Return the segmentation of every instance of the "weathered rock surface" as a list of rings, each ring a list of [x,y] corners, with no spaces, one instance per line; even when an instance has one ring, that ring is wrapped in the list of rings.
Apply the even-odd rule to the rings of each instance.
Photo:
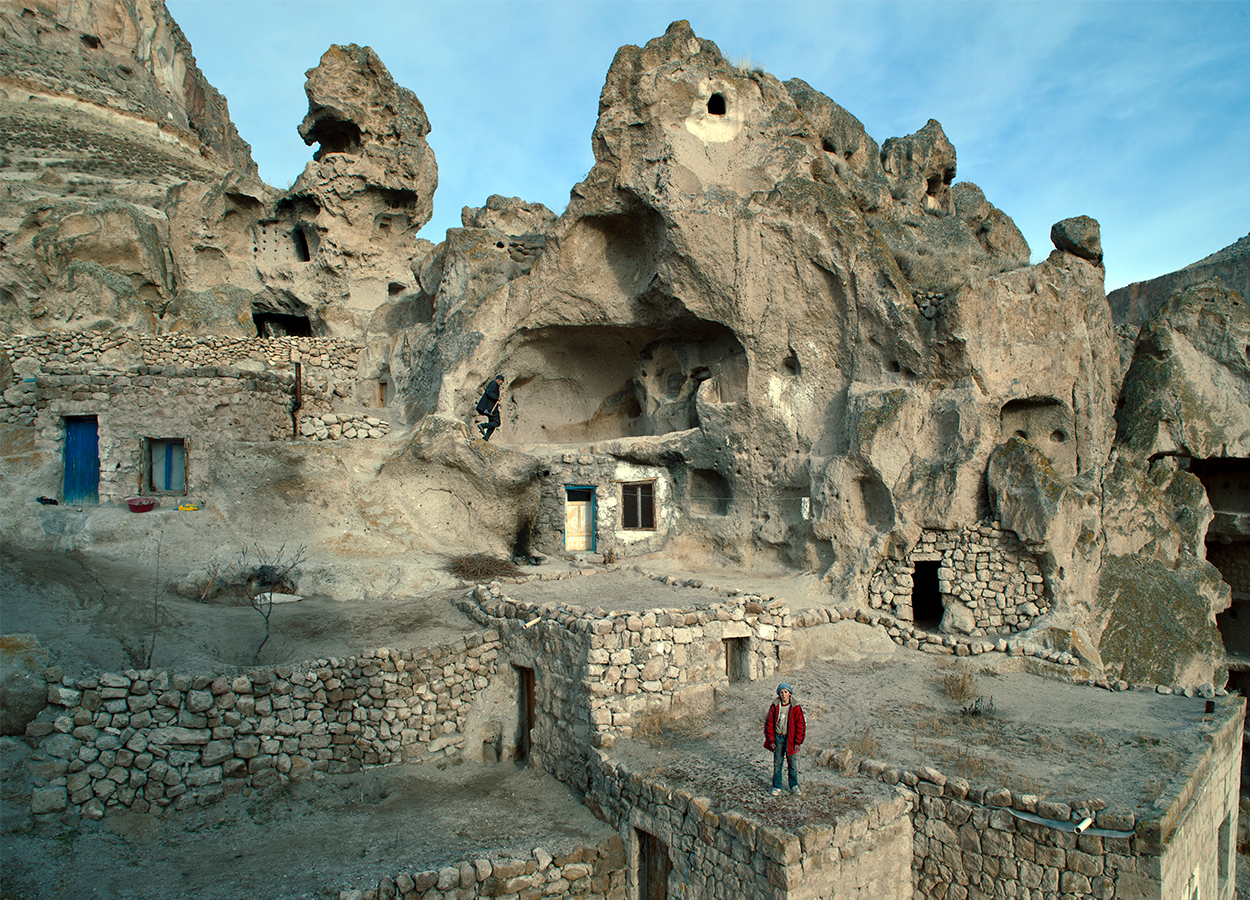
[[[1172,295],[1188,287],[1213,279],[1219,279],[1223,286],[1240,294],[1243,299],[1250,297],[1250,233],[1230,245],[1180,270],[1143,282],[1137,282],[1110,292],[1108,298],[1116,323],[1136,327],[1147,323]]]
[[[45,673],[48,657],[35,634],[0,634],[0,735],[22,735],[27,724],[35,719],[48,703],[48,689]]]
[[[1196,684],[1215,680],[1222,663],[1213,617],[1229,604],[1228,585],[1204,556],[1212,534],[1234,544],[1250,534],[1250,507],[1217,485],[1232,460],[1250,459],[1250,319],[1236,294],[1208,283],[1159,303],[1132,356],[1121,349],[1104,289],[1099,223],[1081,215],[1054,224],[1052,254],[1034,266],[1020,230],[971,183],[956,183],[956,151],[937,121],[878,145],[853,115],[805,83],[737,68],[681,21],[644,47],[622,47],[608,71],[592,141],[596,161],[562,215],[516,198],[492,196],[435,246],[414,236],[429,218],[437,176],[424,110],[368,47],[332,46],[308,75],[309,110],[299,134],[318,151],[286,194],[260,183],[247,163],[224,169],[234,144],[216,136],[157,210],[132,199],[69,199],[57,167],[11,184],[4,228],[12,256],[0,262],[4,326],[11,331],[118,329],[203,335],[330,335],[360,342],[354,391],[306,372],[332,416],[371,391],[412,434],[370,470],[361,457],[268,444],[208,467],[212,483],[256,485],[257,497],[228,515],[255,525],[319,504],[323,521],[371,523],[369,533],[336,536],[343,552],[397,552],[481,543],[506,553],[524,544],[541,503],[542,455],[606,457],[666,478],[659,543],[709,561],[821,572],[838,602],[863,602],[874,575],[891,565],[891,585],[908,588],[920,561],[953,598],[953,568],[938,576],[933,532],[1014,532],[1011,569],[1033,589],[1027,612],[948,601],[940,629],[971,633],[1002,627],[1035,628],[1042,642],[1127,679]],[[462,421],[494,373],[505,372],[503,445],[471,442]],[[1008,595],[974,559],[963,570],[991,606]],[[1172,613],[1177,631],[1142,635],[1142,615]],[[1123,327],[1144,309],[1138,297],[1116,321]]]

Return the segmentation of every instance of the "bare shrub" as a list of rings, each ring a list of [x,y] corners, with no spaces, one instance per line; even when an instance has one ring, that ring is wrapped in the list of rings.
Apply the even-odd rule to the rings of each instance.
[[[480,581],[491,580],[502,577],[515,577],[523,573],[513,562],[483,553],[453,557],[447,564],[447,572],[465,581]]]
[[[993,697],[979,696],[962,707],[959,714],[963,718],[992,717],[995,712]]]
[[[962,703],[969,701],[978,696],[974,679],[971,674],[964,672],[945,675],[940,679],[943,690],[947,697],[957,702]]]
[[[870,726],[866,725],[848,741],[847,749],[851,752],[852,756],[860,759],[876,757],[880,751],[880,743],[872,733]]]
[[[293,593],[295,572],[305,558],[306,548],[302,545],[293,552],[288,554],[285,544],[273,552],[264,550],[256,543],[250,548],[242,548],[239,559],[231,568],[225,579],[229,589],[242,603],[250,606],[260,614],[264,622],[265,634],[253,654],[253,666],[258,662],[259,655],[270,636],[270,618],[272,611],[272,593]]]

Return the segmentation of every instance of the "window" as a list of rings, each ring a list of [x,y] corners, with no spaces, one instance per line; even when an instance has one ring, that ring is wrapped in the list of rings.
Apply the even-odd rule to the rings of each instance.
[[[165,439],[150,439],[146,440],[146,452],[143,459],[142,488],[143,492],[186,494],[186,449],[184,439],[177,438]]]
[[[622,484],[622,527],[626,529],[653,530],[655,526],[654,503],[654,482],[649,482]]]

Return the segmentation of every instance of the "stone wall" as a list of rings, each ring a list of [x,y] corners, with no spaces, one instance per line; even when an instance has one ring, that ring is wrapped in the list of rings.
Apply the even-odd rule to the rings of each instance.
[[[186,458],[186,494],[204,490],[207,466],[215,445],[236,441],[269,441],[291,439],[291,379],[269,373],[251,374],[208,367],[192,370],[155,370],[142,365],[130,374],[100,374],[70,373],[50,364],[50,372],[36,376],[35,447],[48,460],[64,459],[65,417],[92,416],[97,418],[100,502],[118,502],[135,495],[150,492],[142,479],[144,439],[183,439]]]
[[[1141,818],[1133,810],[1109,808],[1099,799],[1058,802],[1000,787],[978,787],[961,778],[950,778],[930,767],[907,772],[870,759],[861,763],[860,772],[891,785],[902,784],[911,789],[914,830],[912,865],[916,897],[1063,897],[1069,900],[1169,898],[1195,896],[1232,900],[1240,752],[1245,703],[1239,698],[1222,703],[1218,712],[1203,717],[1210,746],[1177,769],[1189,773],[1184,785],[1157,817]]]
[[[511,858],[494,860],[483,858],[455,862],[440,868],[382,878],[374,889],[340,891],[339,900],[444,900],[451,897],[461,900],[481,898],[534,898],[593,900],[625,900],[625,854],[621,838],[614,836],[597,845],[554,855],[538,846],[528,859]]]
[[[620,764],[605,760],[588,801],[608,821],[617,823],[624,838],[632,898],[644,895],[638,891],[640,832],[660,840],[672,868],[667,881],[667,896],[677,898],[766,898],[770,900],[839,900],[906,897],[911,895],[910,854],[913,840],[908,798],[897,794],[816,824],[803,826],[794,833],[746,818],[736,812],[714,809],[707,800],[680,789],[666,788]]]
[[[93,820],[118,810],[159,813],[216,802],[228,791],[267,785],[319,771],[338,773],[425,756],[460,753],[471,706],[494,676],[500,647],[499,634],[490,630],[426,652],[378,650],[345,659],[317,660],[301,670],[282,667],[233,676],[195,676],[145,670],[70,678],[49,669],[49,710],[27,728],[27,740],[34,743],[32,811],[37,815],[71,809]]]
[[[1222,580],[1230,585],[1232,602],[1250,602],[1250,540],[1226,542],[1208,541],[1206,545],[1207,560],[1219,570]]]
[[[507,651],[517,657],[541,659],[552,681],[544,695],[559,698],[563,711],[552,706],[549,726],[553,736],[573,735],[596,747],[610,749],[618,738],[631,737],[643,714],[665,714],[676,707],[694,710],[710,707],[714,685],[730,680],[726,654],[734,652],[727,640],[741,639],[741,678],[750,681],[772,676],[792,631],[786,601],[745,595],[712,601],[704,608],[609,611],[539,605],[508,599],[498,583],[475,588],[472,601],[464,601],[465,611],[481,623],[497,630]]]
[[[872,608],[890,610],[899,620],[914,621],[913,595],[917,562],[937,563],[937,585],[944,614],[943,630],[979,635],[1024,630],[1049,609],[1044,580],[1034,557],[1012,532],[1003,530],[998,523],[981,523],[956,532],[926,530],[904,560],[883,560],[870,582],[869,601]]]
[[[675,520],[672,479],[667,470],[660,467],[629,463],[614,457],[568,453],[546,458],[541,480],[542,490],[540,511],[532,533],[532,545],[546,554],[561,555],[565,553],[565,485],[591,486],[595,488],[595,552],[623,558],[658,551],[665,545]],[[625,529],[622,524],[621,504],[623,483],[652,482],[654,486],[655,529]]]

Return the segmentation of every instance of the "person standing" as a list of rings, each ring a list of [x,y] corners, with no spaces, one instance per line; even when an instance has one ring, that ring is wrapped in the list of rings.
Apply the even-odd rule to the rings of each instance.
[[[788,764],[788,784],[790,792],[796,795],[800,793],[798,778],[798,751],[805,738],[805,719],[801,706],[794,701],[790,683],[782,682],[777,689],[777,700],[772,703],[766,716],[765,727],[765,747],[774,753],[774,769],[771,795],[779,795],[783,788],[783,770]]]
[[[500,374],[488,384],[481,398],[474,409],[478,414],[487,416],[487,423],[478,423],[478,428],[484,440],[488,441],[493,433],[501,424],[499,409],[501,398],[501,391],[504,381],[504,376]]]

